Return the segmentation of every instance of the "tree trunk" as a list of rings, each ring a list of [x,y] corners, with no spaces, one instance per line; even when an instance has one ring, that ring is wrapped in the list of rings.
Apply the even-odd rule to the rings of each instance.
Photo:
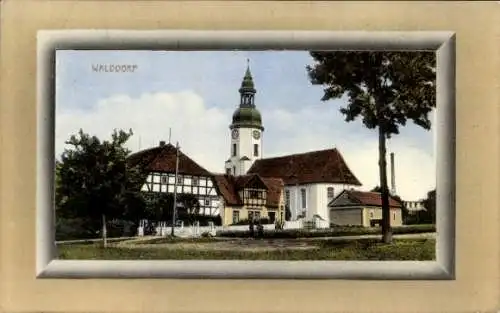
[[[107,233],[106,218],[104,214],[102,216],[102,229],[103,247],[106,248],[107,246]]]
[[[379,132],[379,162],[380,184],[381,189],[382,209],[382,241],[385,243],[392,243],[392,232],[390,222],[389,191],[388,193],[387,174],[386,149],[386,136],[381,124],[378,128]]]

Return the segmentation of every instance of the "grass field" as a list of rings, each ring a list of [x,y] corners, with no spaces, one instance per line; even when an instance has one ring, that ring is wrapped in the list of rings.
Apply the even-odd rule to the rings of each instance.
[[[134,242],[123,241],[116,243],[112,243],[106,248],[102,248],[100,243],[74,244],[62,244],[58,246],[59,259],[110,260],[177,260],[181,259],[200,260],[435,260],[435,240],[427,238],[411,239],[395,239],[392,244],[381,244],[379,239],[332,240],[311,238],[295,239],[262,239],[258,240],[241,238],[222,239],[212,238],[184,239],[155,238],[153,239]]]

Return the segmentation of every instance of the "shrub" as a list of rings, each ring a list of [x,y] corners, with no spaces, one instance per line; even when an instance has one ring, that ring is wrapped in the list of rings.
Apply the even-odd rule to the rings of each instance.
[[[213,237],[211,233],[209,232],[203,232],[201,235],[201,237],[206,238],[208,238]]]
[[[219,226],[222,225],[222,220],[220,215],[215,216],[193,215],[188,215],[184,214],[184,215],[178,217],[179,219],[184,221],[184,225],[192,225],[196,224],[194,223],[198,221],[200,226],[208,226],[210,222],[213,222],[215,226]]]
[[[79,218],[68,218],[56,217],[56,231],[55,236],[57,241],[69,240],[84,239],[92,239],[99,238],[99,233],[94,230],[90,229],[85,226],[89,223],[85,219]]]
[[[235,223],[231,224],[231,226],[244,225],[249,225],[250,223],[251,222],[247,219],[243,219]],[[260,218],[259,220],[254,222],[254,224],[255,224],[259,223],[264,225],[265,224],[272,224],[268,218],[264,217],[265,218]]]

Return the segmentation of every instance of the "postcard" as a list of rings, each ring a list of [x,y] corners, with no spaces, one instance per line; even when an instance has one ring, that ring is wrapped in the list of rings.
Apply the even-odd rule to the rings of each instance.
[[[447,195],[446,187],[439,189],[436,168],[439,150],[436,127],[439,117],[437,52],[432,50],[322,49],[180,49],[90,49],[61,47],[53,50],[54,134],[52,170],[54,198],[50,206],[55,213],[53,247],[55,261],[127,260],[156,261],[181,267],[184,262],[201,262],[206,266],[220,262],[243,261],[230,266],[272,261],[295,266],[313,261],[348,262],[372,261],[383,267],[386,261],[408,261],[435,262],[439,259],[437,236],[438,198]],[[288,267],[290,276],[301,275]]]

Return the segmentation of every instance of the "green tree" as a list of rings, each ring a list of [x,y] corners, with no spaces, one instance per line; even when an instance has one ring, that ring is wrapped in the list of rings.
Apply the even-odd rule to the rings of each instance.
[[[436,191],[435,189],[427,193],[427,197],[424,201],[424,206],[427,210],[422,212],[420,218],[422,222],[427,223],[435,224],[436,222]]]
[[[381,190],[380,186],[377,186],[373,188],[369,191],[373,192],[377,192],[380,193],[381,191]]]
[[[72,135],[66,143],[71,146],[62,153],[60,162],[56,166],[56,200],[57,214],[61,218],[81,220],[87,231],[95,233],[101,232],[104,247],[106,246],[107,222],[112,219],[121,219],[132,216],[139,216],[140,207],[144,205],[139,190],[143,176],[139,168],[131,168],[127,166],[126,159],[130,151],[123,146],[133,134],[131,130],[127,132],[114,130],[110,141],[102,141],[95,136],[91,136],[80,130],[77,135]]]
[[[172,220],[173,205],[174,201],[173,197],[173,193],[149,193],[147,197],[149,201],[143,218],[159,222],[163,221],[170,223]],[[176,220],[181,220],[188,224],[194,224],[197,220],[201,223],[209,219],[213,219],[215,223],[216,218],[207,217],[202,214],[198,198],[192,194],[185,194],[181,193],[177,195],[177,199]]]
[[[378,130],[379,151],[379,167],[380,185],[382,197],[382,241],[389,244],[392,240],[392,234],[390,222],[389,195],[387,180],[386,142],[391,136],[399,133],[399,128],[409,120],[427,130],[432,126],[428,115],[435,106],[435,85],[436,81],[435,68],[435,52],[420,51],[404,52],[383,51],[379,52],[349,51],[335,51],[321,52],[310,52],[314,62],[313,66],[306,66],[312,85],[325,85],[322,101],[340,98],[347,96],[347,105],[339,110],[345,117],[346,122],[351,122],[360,117],[365,128]]]

